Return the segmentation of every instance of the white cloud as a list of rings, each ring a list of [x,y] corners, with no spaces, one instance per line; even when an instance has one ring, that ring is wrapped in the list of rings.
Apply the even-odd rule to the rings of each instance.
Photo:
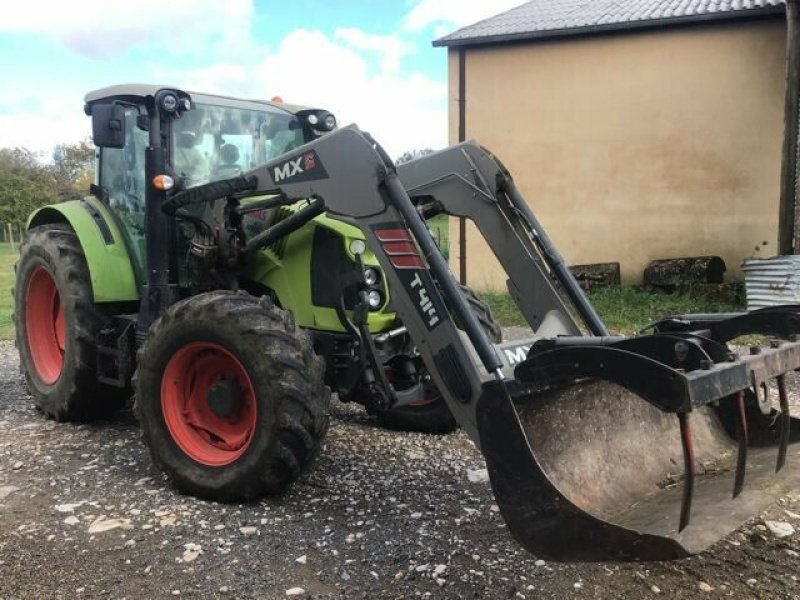
[[[34,79],[23,81],[22,85],[0,88],[0,147],[25,147],[41,155],[44,160],[50,160],[54,146],[58,144],[74,144],[90,135],[90,120],[83,113],[83,97],[87,91],[74,84],[53,86],[47,79]]]
[[[287,35],[274,51],[249,52],[251,56],[260,55],[261,59],[253,64],[237,65],[221,63],[190,71],[155,73],[158,79],[173,82],[188,89],[267,99],[279,94],[287,103],[315,106],[332,110],[341,125],[354,122],[374,136],[394,157],[407,150],[427,147],[438,148],[444,146],[447,140],[446,85],[417,73],[401,74],[382,61],[382,68],[376,73],[372,73],[366,58],[346,42],[340,43],[319,31],[298,29]]]
[[[369,34],[358,28],[339,28],[335,30],[334,37],[355,49],[375,52],[380,55],[383,69],[388,72],[395,73],[400,70],[400,62],[403,57],[413,52],[413,45],[393,35],[382,36]]]
[[[447,141],[447,83],[416,72],[409,57],[416,50],[410,41],[414,35],[403,29],[389,35],[377,35],[354,27],[338,28],[332,35],[299,28],[269,46],[255,42],[251,34],[253,6],[250,0],[169,0],[138,0],[134,3],[106,2],[45,2],[33,0],[6,14],[0,22],[0,31],[54,38],[76,51],[92,57],[146,43],[166,56],[148,68],[147,81],[176,85],[186,89],[242,97],[269,98],[279,94],[289,103],[313,105],[332,110],[342,125],[354,122],[369,132],[395,157],[413,148],[442,147]],[[23,145],[49,154],[54,143],[73,143],[89,134],[90,123],[81,110],[84,89],[60,87],[56,95],[44,83],[0,90],[0,146]],[[170,67],[168,46],[179,47],[186,42],[201,50],[205,66],[188,69]],[[156,24],[143,17],[161,11]],[[411,13],[429,1],[424,0],[411,9]],[[426,45],[431,34],[424,34]]]
[[[411,31],[420,31],[431,26],[439,26],[438,31],[442,31],[441,27],[447,27],[449,32],[456,29],[504,12],[516,6],[523,4],[525,0],[451,0],[420,0],[413,7],[406,16],[403,24],[405,28]]]
[[[248,32],[253,9],[251,0],[168,0],[138,0],[131,2],[84,0],[31,0],[16,4],[14,9],[4,11],[0,24],[0,33],[11,33],[41,35],[54,39],[76,52],[90,57],[103,58],[119,55],[133,46],[143,44],[163,44],[164,50],[181,51],[206,47],[212,40],[224,45],[237,45]]]
[[[366,62],[359,53],[336,43],[319,32],[298,30],[286,37],[275,53],[267,57],[262,64],[258,77],[265,89],[274,90],[288,101],[318,105],[331,109],[342,124],[353,122],[370,132],[394,157],[411,148],[442,147],[447,141],[446,101],[447,93],[445,84],[415,73],[404,75],[386,68],[376,75],[371,75]],[[300,58],[300,64],[315,64],[314,74],[310,77],[298,72],[291,65],[291,57]]]
[[[42,160],[47,161],[51,159],[54,146],[61,143],[74,144],[90,135],[90,126],[88,118],[84,117],[82,112],[79,108],[70,112],[29,112],[9,114],[0,114],[0,147],[25,147],[41,156]],[[73,114],[75,118],[65,118],[64,114]]]

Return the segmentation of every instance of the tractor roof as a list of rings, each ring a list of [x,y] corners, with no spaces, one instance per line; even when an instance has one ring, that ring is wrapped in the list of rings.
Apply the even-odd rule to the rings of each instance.
[[[97,89],[86,94],[84,100],[88,104],[111,98],[132,101],[136,101],[149,96],[154,96],[160,89],[171,89],[184,91],[195,101],[214,103],[219,103],[241,105],[254,104],[265,105],[292,113],[304,110],[315,108],[306,106],[272,102],[259,99],[246,99],[220,95],[188,91],[174,86],[147,84],[121,84]]]

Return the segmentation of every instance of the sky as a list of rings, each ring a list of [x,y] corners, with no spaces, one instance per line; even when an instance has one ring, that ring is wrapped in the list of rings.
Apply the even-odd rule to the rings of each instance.
[[[395,157],[410,149],[443,147],[447,141],[447,81],[446,49],[432,47],[431,41],[460,27],[508,10],[524,0],[295,0],[291,2],[266,0],[138,0],[129,3],[114,0],[26,0],[5,11],[0,22],[0,70],[5,85],[0,86],[0,146],[25,146],[48,157],[56,143],[75,143],[90,134],[90,121],[83,113],[83,97],[87,91],[120,83],[150,83],[170,85],[193,91],[266,99],[279,95],[287,102],[331,109],[341,125],[354,122],[369,132]]]

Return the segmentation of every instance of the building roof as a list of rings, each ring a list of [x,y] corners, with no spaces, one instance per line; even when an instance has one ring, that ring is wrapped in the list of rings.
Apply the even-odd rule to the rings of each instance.
[[[476,45],[517,41],[583,36],[594,33],[642,29],[692,23],[782,15],[784,11],[784,0],[532,0],[505,12],[462,28],[433,42],[433,46],[451,46]]]

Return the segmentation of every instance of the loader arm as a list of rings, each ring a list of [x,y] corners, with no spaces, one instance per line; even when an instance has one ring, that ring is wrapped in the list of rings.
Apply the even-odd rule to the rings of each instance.
[[[610,335],[501,163],[488,151],[469,141],[397,168],[378,144],[354,125],[328,134],[239,177],[172,195],[164,208],[173,211],[188,203],[275,193],[278,203],[310,199],[307,207],[295,213],[293,226],[324,211],[361,229],[386,275],[394,305],[451,412],[485,455],[496,500],[513,536],[533,553],[557,559],[668,559],[701,551],[785,493],[799,486],[800,423],[789,415],[784,374],[800,367],[798,307],[772,308],[770,313],[684,316],[658,324],[654,335],[631,338]],[[508,275],[508,288],[533,331],[531,339],[511,346],[493,346],[475,318],[421,216],[438,212],[472,218]],[[787,337],[760,353],[740,358],[725,343],[738,331]],[[755,394],[756,384],[776,380],[781,404],[776,412]],[[268,230],[247,241],[245,252],[270,242],[280,232]],[[750,485],[743,486],[746,466]]]

